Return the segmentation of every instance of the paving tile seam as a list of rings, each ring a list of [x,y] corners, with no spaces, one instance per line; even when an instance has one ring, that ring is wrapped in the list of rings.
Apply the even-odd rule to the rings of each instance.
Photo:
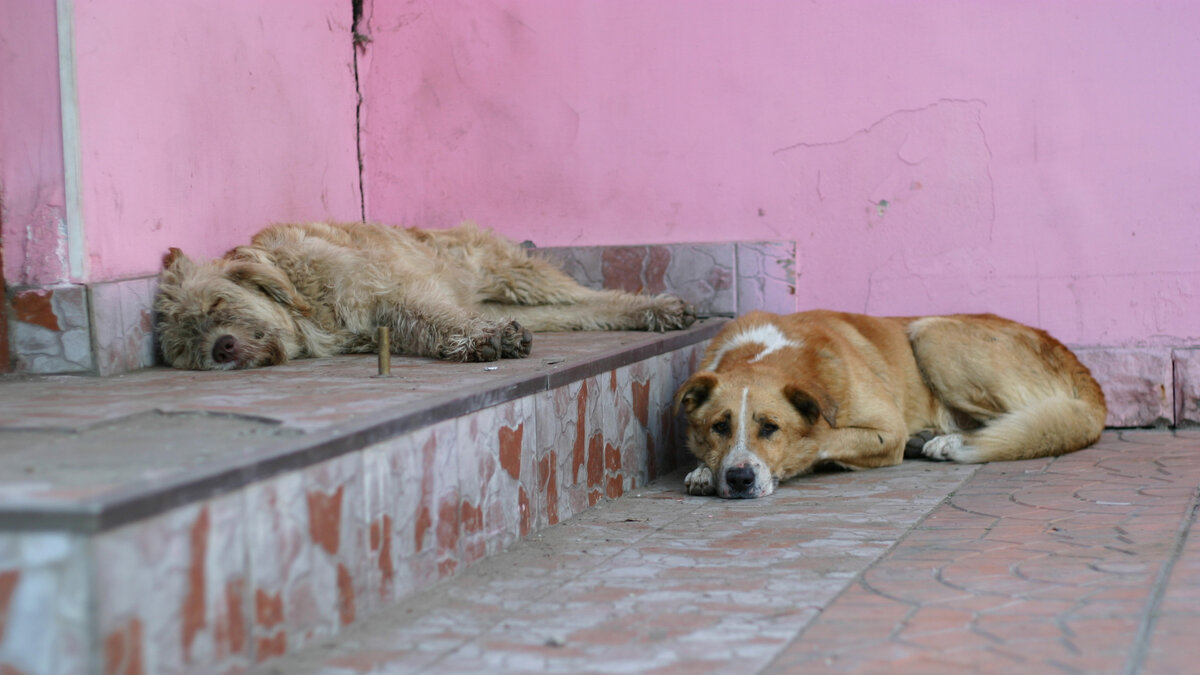
[[[712,502],[705,501],[695,503],[693,507],[664,523],[644,532],[641,536],[626,543],[612,553],[599,559],[570,576],[547,587],[542,593],[521,602],[517,607],[511,608],[507,614],[487,623],[485,629],[476,632],[469,638],[462,641],[455,647],[444,651],[435,659],[413,672],[440,672],[439,667],[445,661],[457,655],[463,650],[477,644],[491,636],[495,639],[497,630],[512,615],[529,608],[541,602],[564,587],[583,579],[596,570],[628,552],[637,548],[640,543],[666,530],[680,521],[707,507]],[[569,524],[589,514],[595,515],[595,507],[550,527],[561,527]],[[443,580],[428,590],[432,590],[444,584],[452,584],[460,575],[456,575]],[[670,480],[670,476],[658,479],[659,481]],[[611,506],[612,500],[606,500],[606,504]]]
[[[907,530],[879,552],[872,560],[853,575],[846,578],[840,590],[828,598],[825,602],[796,632],[792,639],[780,644],[775,655],[756,671],[762,673],[771,672],[792,646],[804,640],[807,631],[820,619],[826,608],[831,607],[858,585],[871,588],[866,576],[877,564],[905,542],[913,531],[919,530],[928,518],[940,507],[952,504],[952,499],[958,491],[978,474],[985,464],[980,464],[975,466],[939,501],[930,505],[922,516],[909,526]],[[911,602],[892,596],[872,588],[872,592],[909,607],[905,620],[911,617],[918,607]],[[894,631],[899,631],[906,621],[900,621]]]
[[[1200,484],[1194,489],[1189,507],[1181,519],[1170,553],[1159,567],[1150,595],[1142,613],[1137,632],[1134,639],[1132,649],[1123,672],[1129,675],[1134,675],[1140,672],[1147,658],[1154,629],[1164,597],[1176,564],[1181,556],[1190,536],[1197,514],[1200,509]]]

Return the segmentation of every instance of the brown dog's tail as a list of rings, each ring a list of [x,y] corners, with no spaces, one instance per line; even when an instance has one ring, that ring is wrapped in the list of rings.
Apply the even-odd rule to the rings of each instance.
[[[1055,395],[1041,399],[992,419],[985,426],[963,435],[967,446],[954,458],[958,461],[971,463],[1027,459],[1060,455],[1078,450],[1096,441],[1105,427],[1106,409],[1102,401],[1098,404],[1089,398],[1077,398],[1066,395]]]
[[[919,370],[936,398],[949,411],[974,421],[961,434],[966,445],[951,451],[947,457],[963,463],[1026,459],[1059,455],[1081,449],[1099,439],[1107,413],[1103,391],[1087,369],[1068,348],[1043,331],[992,315],[960,315],[944,317],[927,317],[912,321],[907,327]]]

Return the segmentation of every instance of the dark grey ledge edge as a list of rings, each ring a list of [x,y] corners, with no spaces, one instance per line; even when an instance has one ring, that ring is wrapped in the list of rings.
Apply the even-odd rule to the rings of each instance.
[[[374,413],[310,434],[271,440],[252,447],[246,455],[217,461],[201,469],[192,468],[180,474],[124,485],[94,497],[73,501],[0,505],[0,533],[15,531],[55,531],[79,534],[92,534],[106,531],[189,504],[212,498],[288,471],[296,470],[374,445],[422,428],[520,398],[540,393],[710,339],[728,320],[709,317],[686,330],[660,334],[657,339],[601,352],[581,360],[569,360],[560,368],[533,375],[516,375],[497,381],[494,385],[466,395],[459,392],[432,395],[420,405]]]

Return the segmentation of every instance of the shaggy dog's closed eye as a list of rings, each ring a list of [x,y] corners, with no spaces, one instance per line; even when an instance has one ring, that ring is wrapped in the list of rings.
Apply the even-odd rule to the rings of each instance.
[[[335,224],[276,225],[256,234],[249,246],[237,247],[220,259],[197,264],[175,248],[166,255],[155,305],[159,338],[165,360],[174,367],[192,369],[233,369],[279,364],[295,358],[377,350],[377,326],[390,328],[390,352],[458,361],[482,361],[529,356],[533,331],[584,330],[675,330],[694,323],[695,309],[677,297],[637,295],[618,291],[597,291],[581,286],[557,268],[508,241],[470,224],[447,230],[400,229],[371,224]]]

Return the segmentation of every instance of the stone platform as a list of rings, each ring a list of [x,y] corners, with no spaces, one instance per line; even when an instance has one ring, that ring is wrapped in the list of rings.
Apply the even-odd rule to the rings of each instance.
[[[723,320],[710,318],[685,331],[663,334],[629,333],[539,334],[531,358],[470,365],[394,357],[391,377],[377,377],[374,356],[344,356],[239,372],[186,372],[155,368],[113,377],[6,377],[0,381],[0,673],[70,673],[235,672],[320,641],[528,536],[645,484],[680,465],[671,397]]]

